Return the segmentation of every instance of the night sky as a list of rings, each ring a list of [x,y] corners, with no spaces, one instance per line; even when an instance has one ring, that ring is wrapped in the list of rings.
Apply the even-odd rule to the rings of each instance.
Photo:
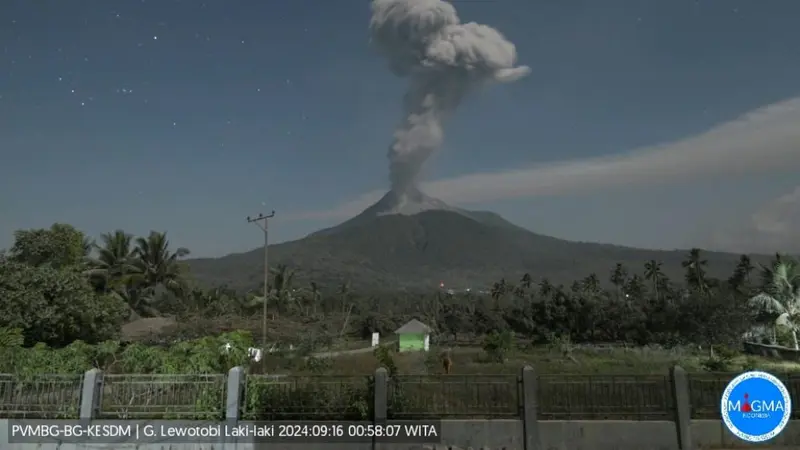
[[[0,248],[10,245],[13,231],[67,221],[95,237],[118,228],[141,236],[152,229],[167,231],[174,245],[186,246],[199,256],[215,256],[259,246],[259,230],[245,222],[245,216],[277,209],[273,230],[276,241],[292,239],[343,220],[363,207],[339,208],[364,194],[387,189],[386,149],[398,119],[405,81],[393,76],[368,42],[369,7],[367,1],[103,1],[5,0],[0,3]],[[510,171],[541,163],[592,159],[685,139],[770,104],[791,101],[800,96],[799,1],[714,0],[571,1],[555,2],[499,0],[492,2],[455,2],[463,18],[495,26],[517,45],[521,63],[532,66],[532,76],[516,84],[490,87],[473,95],[448,126],[445,146],[426,169],[426,180],[443,181],[477,173]],[[441,197],[463,207],[492,210],[531,230],[564,238],[660,248],[703,246],[735,251],[777,251],[800,241],[798,231],[770,231],[759,219],[778,202],[783,225],[800,223],[799,165],[782,164],[780,168],[744,174],[720,174],[634,188],[549,191],[528,189],[524,196],[493,186],[500,194],[477,202],[453,193]]]

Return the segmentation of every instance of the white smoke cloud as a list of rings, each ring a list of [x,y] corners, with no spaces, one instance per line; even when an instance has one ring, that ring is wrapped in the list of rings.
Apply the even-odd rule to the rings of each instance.
[[[469,174],[422,184],[422,189],[432,196],[447,202],[460,205],[504,199],[592,192],[607,188],[620,187],[632,188],[639,186],[706,178],[714,176],[749,175],[800,169],[800,97],[752,111],[735,120],[715,127],[704,133],[669,144],[640,149],[632,152],[606,157],[561,161],[523,169]],[[288,215],[287,219],[345,219],[354,216],[381,198],[385,191],[375,190],[329,210],[304,212]]]
[[[515,67],[517,56],[515,46],[493,28],[473,22],[462,24],[452,4],[441,0],[373,0],[370,27],[372,41],[388,61],[390,69],[399,76],[409,77],[409,88],[404,99],[404,120],[396,130],[388,155],[390,162],[390,179],[392,190],[401,195],[415,191],[419,174],[426,160],[441,146],[444,136],[443,123],[458,107],[465,96],[476,87],[487,82],[510,82],[518,80],[529,73],[529,67]]]
[[[711,237],[711,246],[743,253],[779,253],[800,254],[800,185],[791,192],[770,201],[750,216],[748,221],[741,227],[730,230],[717,230]]]

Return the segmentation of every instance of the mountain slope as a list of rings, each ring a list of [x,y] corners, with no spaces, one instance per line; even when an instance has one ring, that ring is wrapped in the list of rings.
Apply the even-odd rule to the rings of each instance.
[[[554,282],[570,283],[594,272],[605,281],[616,262],[624,263],[632,273],[641,273],[643,264],[650,259],[662,261],[665,273],[673,279],[681,279],[683,272],[680,263],[685,259],[687,251],[656,251],[593,243],[572,242],[534,233],[510,223],[498,215],[487,212],[472,212],[449,208],[445,210],[430,208],[414,214],[393,213],[385,214],[370,209],[341,225],[315,233],[303,239],[270,246],[270,265],[284,264],[299,270],[295,279],[301,282],[313,280],[328,286],[350,280],[353,286],[365,288],[433,288],[444,282],[446,286],[456,288],[482,288],[503,277],[514,280],[527,271],[536,279],[547,277]],[[212,259],[188,260],[193,273],[204,284],[225,284],[238,289],[257,289],[263,278],[263,250],[259,248],[249,252]],[[709,262],[709,275],[727,278],[738,260],[738,255],[708,252],[704,256]]]

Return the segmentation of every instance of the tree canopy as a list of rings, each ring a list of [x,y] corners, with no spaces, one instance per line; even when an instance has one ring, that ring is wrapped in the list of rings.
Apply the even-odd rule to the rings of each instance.
[[[143,238],[118,230],[102,235],[96,244],[70,225],[56,224],[46,229],[16,231],[14,243],[5,256],[0,256],[0,327],[22,330],[25,346],[41,342],[54,346],[65,346],[77,340],[96,342],[116,338],[123,323],[140,317],[169,315],[188,325],[205,320],[221,322],[224,317],[258,318],[264,301],[268,302],[271,330],[294,323],[315,329],[311,334],[367,335],[374,331],[389,333],[413,316],[432,326],[440,336],[487,335],[509,331],[538,343],[567,338],[573,342],[619,342],[671,345],[689,343],[708,345],[735,345],[756,325],[773,332],[760,337],[773,342],[780,337],[779,329],[789,330],[794,343],[800,317],[800,277],[797,260],[777,254],[771,264],[756,268],[744,254],[725,280],[708,275],[709,263],[701,249],[690,249],[683,262],[684,276],[672,281],[662,270],[662,261],[650,260],[637,268],[619,262],[604,273],[578,274],[573,282],[565,285],[528,272],[516,280],[502,278],[484,291],[411,293],[393,290],[360,292],[345,279],[335,283],[297,282],[297,268],[282,264],[272,267],[267,298],[262,292],[242,293],[222,286],[206,289],[195,283],[183,260],[189,250],[171,247],[166,233],[153,231]],[[212,331],[201,326],[193,338],[200,338]],[[339,324],[336,331],[330,329],[331,317]]]

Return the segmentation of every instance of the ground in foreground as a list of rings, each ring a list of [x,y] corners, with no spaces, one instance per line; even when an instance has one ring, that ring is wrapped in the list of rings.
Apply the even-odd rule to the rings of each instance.
[[[539,374],[616,374],[623,375],[666,374],[671,366],[679,365],[690,372],[738,372],[757,369],[779,374],[800,373],[800,363],[776,361],[760,357],[739,355],[710,361],[707,352],[683,348],[667,349],[644,347],[582,346],[566,351],[561,349],[536,346],[512,350],[501,363],[477,347],[459,347],[449,348],[449,354],[452,361],[451,373],[457,375],[485,374],[489,375],[516,374],[526,365],[532,366]],[[293,359],[288,361],[280,357],[267,357],[261,369],[271,373],[287,371],[297,375],[306,374],[369,375],[384,364],[374,353],[369,351],[355,354],[343,354],[325,358]],[[399,374],[443,374],[443,354],[446,349],[433,347],[430,352],[390,353]]]

